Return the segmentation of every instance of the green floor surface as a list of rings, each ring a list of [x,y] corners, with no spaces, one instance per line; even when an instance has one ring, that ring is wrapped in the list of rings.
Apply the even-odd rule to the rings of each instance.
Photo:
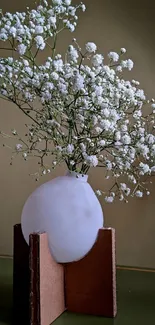
[[[54,322],[54,325],[87,325],[85,324],[94,325],[151,325],[155,324],[155,273],[151,272],[138,271],[126,270],[117,270],[118,309],[118,313],[116,319],[109,319],[101,317],[78,315],[69,313],[65,313]],[[12,303],[12,259],[0,259],[0,325],[11,325]],[[22,325],[22,319],[20,324]]]

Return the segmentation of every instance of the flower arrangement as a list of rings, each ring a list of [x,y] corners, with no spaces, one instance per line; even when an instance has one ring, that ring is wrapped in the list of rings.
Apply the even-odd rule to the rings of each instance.
[[[107,202],[113,202],[115,196],[126,203],[128,195],[142,197],[144,193],[149,194],[147,187],[148,179],[155,170],[154,162],[155,158],[155,151],[154,120],[155,106],[154,99],[148,101],[143,90],[139,88],[139,81],[125,81],[122,76],[123,69],[133,69],[133,60],[124,58],[127,49],[121,48],[119,53],[111,51],[108,55],[108,63],[104,64],[104,55],[97,53],[97,46],[89,41],[82,50],[76,40],[69,46],[64,57],[56,52],[57,39],[60,33],[67,29],[74,33],[78,18],[77,14],[79,10],[85,11],[85,5],[81,3],[74,7],[69,0],[52,0],[50,5],[44,0],[40,6],[35,9],[21,13],[17,12],[14,14],[1,12],[0,29],[0,36],[1,44],[6,42],[6,46],[0,48],[6,50],[10,55],[6,58],[0,58],[0,97],[13,103],[30,119],[27,129],[26,137],[22,140],[15,129],[11,131],[16,139],[15,154],[21,155],[25,161],[31,156],[38,157],[39,170],[36,174],[36,180],[39,174],[46,174],[64,161],[69,170],[87,174],[90,167],[103,167],[106,171],[106,179],[113,178],[115,182],[107,194],[97,189],[97,195],[103,194]],[[51,54],[42,65],[38,63],[38,54],[47,47],[51,49]],[[51,166],[46,164],[46,156],[51,156]],[[4,132],[0,132],[3,137],[7,136]],[[146,103],[146,109],[143,108]]]

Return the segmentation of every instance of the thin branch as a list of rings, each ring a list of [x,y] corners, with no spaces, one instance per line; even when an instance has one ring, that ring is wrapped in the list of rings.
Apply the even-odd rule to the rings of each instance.
[[[16,104],[19,109],[28,117],[32,120],[38,125],[40,126],[40,123],[37,121],[24,110],[15,100],[10,100],[15,104]]]
[[[1,47],[0,50],[3,50],[14,51],[12,50],[17,51],[15,49],[9,48],[5,48]]]

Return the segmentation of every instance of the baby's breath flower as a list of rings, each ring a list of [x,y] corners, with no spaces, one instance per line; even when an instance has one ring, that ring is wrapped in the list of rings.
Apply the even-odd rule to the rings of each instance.
[[[127,59],[129,60],[121,61],[121,65],[123,68],[127,68],[129,71],[132,70],[132,69],[134,65],[133,61],[131,59]]]
[[[98,159],[96,155],[92,155],[90,156],[86,156],[86,160],[87,164],[91,167],[96,167],[98,164]]]
[[[108,56],[113,62],[117,62],[119,60],[119,56],[118,53],[114,52],[110,52],[108,55]]]
[[[126,53],[126,49],[125,48],[121,48],[121,52],[122,54]]]
[[[68,51],[68,58],[70,61],[77,62],[77,60],[79,56],[78,51],[71,45],[70,44]]]
[[[97,47],[95,43],[91,42],[86,43],[85,48],[81,49],[75,38],[63,57],[57,50],[57,37],[64,28],[71,32],[75,30],[78,18],[78,10],[86,11],[83,2],[78,5],[73,5],[71,0],[51,0],[51,3],[43,0],[41,5],[34,9],[21,13],[8,13],[1,15],[0,28],[0,40],[9,42],[11,47],[15,46],[16,56],[12,56],[12,51],[8,52],[10,56],[0,57],[0,97],[7,99],[17,105],[30,119],[26,126],[27,130],[24,140],[19,136],[16,130],[11,130],[17,144],[13,146],[13,151],[27,161],[29,157],[38,157],[39,171],[36,178],[38,181],[39,173],[43,175],[51,171],[64,162],[70,170],[86,174],[91,167],[100,167],[101,172],[105,168],[105,179],[114,179],[114,184],[108,193],[97,190],[98,195],[102,194],[105,198],[105,202],[113,202],[117,197],[122,201],[127,202],[128,195],[142,197],[144,192],[148,195],[149,191],[145,186],[145,182],[141,180],[141,176],[151,176],[155,171],[155,99],[149,101],[140,85],[139,81],[134,80],[130,81],[123,79],[123,72],[125,68],[130,71],[135,63],[130,59],[122,60],[122,55],[126,53],[125,47],[120,49],[119,54],[112,51],[108,54],[109,64],[104,64],[104,55],[97,53]],[[46,46],[49,47],[48,56],[42,63],[37,57],[40,50],[44,50]],[[49,168],[45,167],[47,157],[51,157]],[[149,104],[151,109],[148,113],[144,108],[145,104]],[[0,132],[2,138],[10,138],[5,133]],[[62,26],[58,23],[61,19]]]
[[[36,46],[38,49],[43,50],[45,48],[45,44],[44,40],[42,36],[36,36],[35,38]]]
[[[19,44],[17,48],[18,51],[20,55],[24,55],[26,51],[27,47],[23,44]]]
[[[28,158],[27,157],[27,153],[25,151],[23,154],[24,159]]]
[[[16,144],[16,150],[19,151],[21,150],[23,146],[21,145],[23,144]]]
[[[126,184],[124,183],[120,183],[120,187],[122,191],[125,191],[127,188]]]
[[[125,200],[124,199],[124,195],[122,194],[120,194],[119,199],[121,201]]]
[[[97,48],[96,44],[92,42],[88,42],[86,45],[86,48],[87,52],[92,53],[96,52]]]
[[[37,25],[35,28],[35,33],[38,34],[43,34],[44,30],[42,26],[41,25]]]
[[[122,66],[118,65],[116,68],[117,73],[118,72],[122,72]]]
[[[82,2],[81,7],[82,11],[84,12],[86,9],[85,3],[84,5]]]
[[[114,201],[114,197],[112,196],[107,196],[106,195],[105,200],[107,203],[112,203]]]
[[[104,147],[106,143],[105,140],[100,140],[99,143],[100,146]]]
[[[14,135],[18,134],[17,133],[17,132],[14,128],[12,131],[13,136]]]
[[[99,196],[103,195],[101,194],[103,193],[99,190],[96,190],[96,194]]]
[[[139,190],[138,190],[135,192],[135,196],[139,197],[139,198],[143,197],[143,192]]]
[[[71,0],[64,0],[64,2],[68,7],[71,3]]]
[[[121,137],[121,142],[126,145],[129,145],[131,142],[131,137],[127,134],[125,134],[125,135]]]
[[[129,196],[131,192],[131,189],[127,187],[124,192],[126,196]]]
[[[55,161],[53,161],[53,165],[56,166],[57,164],[57,162]]]
[[[97,54],[93,56],[92,59],[92,64],[96,67],[100,66],[103,62],[103,56],[101,54]]]
[[[148,164],[144,164],[143,162],[140,162],[139,166],[140,170],[139,174],[142,175],[146,174],[151,172],[150,168]]]
[[[67,149],[67,153],[72,154],[72,153],[74,149],[74,145],[72,144],[68,144]]]
[[[70,163],[71,166],[75,165],[75,161],[73,160],[71,160]]]

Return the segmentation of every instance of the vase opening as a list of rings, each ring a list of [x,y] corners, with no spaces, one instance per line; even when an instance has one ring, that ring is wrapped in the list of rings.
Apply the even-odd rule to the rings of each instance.
[[[80,181],[87,182],[88,180],[88,175],[87,175],[73,171],[68,170],[66,174],[66,176],[70,177],[75,178]]]

